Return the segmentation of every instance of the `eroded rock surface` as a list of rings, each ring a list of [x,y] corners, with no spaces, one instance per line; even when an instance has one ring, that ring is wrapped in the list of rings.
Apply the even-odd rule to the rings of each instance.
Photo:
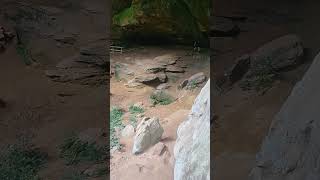
[[[160,141],[161,138],[164,131],[164,130],[160,124],[159,119],[154,117],[155,118],[144,118],[137,127],[137,131],[135,136],[134,139],[134,144],[132,152],[133,154],[137,154],[141,153],[148,148]]]
[[[175,162],[174,173],[174,180],[192,180],[196,179],[203,180],[209,180],[210,178],[210,114],[210,79],[208,81],[199,94],[196,99],[192,108],[191,112],[188,117],[179,127],[177,131],[177,135],[178,137],[174,149]]]
[[[274,119],[269,132],[262,145],[261,150],[257,155],[256,164],[249,179],[256,180],[315,180],[320,179],[319,163],[320,155],[319,146],[320,148],[320,125],[320,113],[319,109],[320,87],[318,84],[318,80],[320,76],[320,54],[318,54],[302,80],[296,84],[290,95]]]

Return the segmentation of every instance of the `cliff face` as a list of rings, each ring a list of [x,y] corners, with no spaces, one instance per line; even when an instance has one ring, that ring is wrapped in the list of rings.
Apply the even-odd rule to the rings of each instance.
[[[260,152],[257,154],[256,165],[251,174],[251,179],[256,180],[313,180],[320,179],[320,153],[319,149],[320,145],[320,113],[319,109],[320,91],[319,79],[320,75],[320,54],[318,54],[304,77],[295,87],[280,111],[275,118],[268,134],[264,141]]]
[[[113,20],[114,30],[116,29],[121,34],[120,36],[143,38],[175,38],[196,39],[200,40],[207,31],[208,27],[209,5],[209,1],[205,0],[194,1],[192,0],[175,0],[171,1],[167,0],[133,0],[128,8],[126,2],[118,5],[113,5],[115,6],[124,8],[113,15]]]
[[[174,174],[174,180],[191,180],[195,179],[204,180],[209,180],[210,178],[210,115],[210,79],[208,81],[199,94],[196,99],[190,113],[188,117],[179,127],[177,133],[178,138],[177,139],[174,150],[175,161]]]

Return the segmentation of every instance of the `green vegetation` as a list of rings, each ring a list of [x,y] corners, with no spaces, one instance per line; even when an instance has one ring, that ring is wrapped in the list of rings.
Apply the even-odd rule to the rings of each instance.
[[[132,104],[129,108],[130,116],[130,120],[129,118],[131,125],[133,125],[135,128],[137,125],[137,115],[143,113],[144,111],[145,110],[141,107],[133,105]]]
[[[26,65],[31,65],[32,63],[32,59],[29,51],[26,45],[21,43],[22,44],[18,44],[16,47],[16,50],[17,52],[21,57]]]
[[[42,168],[47,161],[47,154],[42,152],[37,149],[31,147],[16,145],[11,145],[0,154],[0,179],[3,180],[36,180],[40,178],[37,175],[38,171]]]
[[[240,84],[241,88],[245,90],[249,90],[253,89],[257,91],[265,91],[272,87],[272,85],[275,80],[279,75],[279,73],[275,71],[275,70],[272,65],[270,60],[268,59],[266,59],[266,60],[256,64],[252,67],[254,67],[245,81]]]
[[[120,75],[120,66],[121,65],[117,64],[115,66],[115,77],[117,81],[120,81],[121,80]]]
[[[129,108],[129,112],[132,114],[139,114],[144,112],[144,109],[142,107],[131,105]]]
[[[190,81],[190,82],[188,86],[188,89],[192,90],[197,88],[198,86],[198,85],[195,80],[194,80]]]
[[[131,36],[154,37],[166,37],[170,35],[178,36],[184,38],[198,40],[203,40],[206,36],[203,35],[208,31],[209,1],[205,0],[194,1],[190,0],[136,0],[134,1],[122,0],[113,4],[116,8],[113,13],[113,27],[115,26],[120,29],[114,32],[122,31],[122,35],[126,36],[131,34]]]
[[[157,91],[152,94],[151,93],[150,99],[152,104],[155,105],[159,104],[162,105],[166,105],[170,104],[174,101],[172,96],[171,96],[163,91]]]
[[[84,142],[78,138],[73,136],[71,137],[66,139],[60,147],[60,157],[66,160],[67,164],[68,165],[79,164],[77,163],[84,162],[100,162],[106,159],[107,155],[106,154],[106,149],[103,147],[99,147],[96,143],[92,143]]]
[[[120,146],[119,139],[116,134],[116,132],[115,128],[120,128],[120,129],[124,128],[124,126],[122,122],[122,117],[124,113],[123,112],[120,108],[116,107],[112,107],[110,114],[110,149],[112,149],[114,147],[118,147]]]

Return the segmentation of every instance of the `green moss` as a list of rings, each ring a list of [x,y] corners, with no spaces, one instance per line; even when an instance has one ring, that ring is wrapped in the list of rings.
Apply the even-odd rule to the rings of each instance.
[[[132,6],[123,10],[117,14],[113,16],[113,22],[115,25],[122,26],[133,25],[138,23],[138,22],[136,18],[136,14],[138,10],[138,6]]]

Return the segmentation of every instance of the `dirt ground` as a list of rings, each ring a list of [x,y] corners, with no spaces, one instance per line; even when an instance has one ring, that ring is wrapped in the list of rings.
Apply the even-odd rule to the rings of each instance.
[[[237,57],[253,51],[267,42],[282,35],[294,33],[301,37],[305,50],[304,63],[295,69],[284,73],[282,79],[274,83],[272,88],[265,94],[261,96],[256,93],[242,91],[236,83],[232,89],[227,91],[220,96],[218,95],[213,97],[214,111],[218,117],[213,139],[214,173],[214,179],[219,180],[243,180],[247,179],[254,162],[256,153],[259,151],[261,144],[268,131],[271,122],[274,116],[280,109],[296,82],[300,80],[307,69],[314,56],[318,53],[320,36],[316,35],[320,27],[314,24],[315,19],[319,13],[315,7],[319,6],[319,2],[313,1],[253,1],[249,0],[237,1],[230,0],[226,1],[215,1],[214,6],[216,15],[235,15],[248,17],[247,21],[243,23],[239,22],[239,26],[242,32],[235,38],[217,38],[212,40],[214,49],[218,49],[222,53],[215,57],[213,68],[213,76],[219,77],[226,69],[232,65]]]
[[[61,3],[50,1],[29,1],[28,3],[35,7],[41,6],[57,8],[62,11],[55,15],[55,20],[56,26],[49,31],[41,26],[33,25],[43,33],[56,33],[53,31],[62,28],[66,28],[61,31],[67,31],[72,32],[78,35],[77,42],[73,45],[60,46],[51,38],[47,36],[38,36],[34,33],[29,44],[35,59],[37,60],[37,65],[33,66],[26,66],[21,56],[17,53],[16,44],[17,38],[12,43],[8,45],[6,51],[0,54],[0,98],[4,100],[7,104],[6,108],[0,109],[0,144],[3,145],[11,144],[16,141],[18,136],[27,136],[32,135],[32,143],[42,151],[48,153],[49,158],[47,163],[40,173],[40,177],[47,180],[53,180],[60,179],[65,174],[69,172],[72,167],[66,166],[64,161],[59,156],[59,147],[66,137],[73,133],[77,134],[89,128],[105,128],[107,116],[107,100],[106,85],[92,86],[88,86],[70,83],[60,83],[51,81],[44,72],[51,67],[53,67],[64,58],[72,56],[78,49],[78,47],[93,40],[106,36],[105,27],[105,21],[100,22],[94,19],[92,14],[85,13],[83,8],[74,9],[60,8]],[[0,25],[15,33],[13,23],[4,18],[2,13],[0,19]],[[1,8],[7,12],[13,11],[12,6],[13,1],[0,1]],[[91,1],[91,7],[101,7],[106,5],[98,1]],[[82,170],[91,165],[88,164],[83,167],[75,167],[73,168]],[[84,2],[77,1],[76,4],[83,6]],[[101,17],[105,17],[105,14],[100,14]],[[58,94],[67,94],[65,97]]]
[[[111,56],[111,63],[123,63],[128,64],[128,67],[132,67],[144,59],[149,59],[149,61],[158,56],[166,54],[174,54],[181,56],[181,60],[187,67],[185,73],[167,73],[168,77],[168,83],[171,87],[168,89],[168,93],[179,99],[168,105],[158,105],[151,107],[149,96],[156,88],[148,85],[141,88],[129,88],[125,86],[126,80],[118,81],[115,77],[111,78],[111,107],[116,106],[127,110],[130,105],[140,102],[142,102],[146,117],[156,117],[160,118],[160,123],[164,129],[164,133],[161,142],[167,146],[168,150],[164,155],[160,156],[152,155],[152,147],[140,155],[132,155],[133,138],[121,138],[121,142],[124,146],[123,150],[113,153],[111,161],[111,180],[128,180],[134,178],[139,180],[154,179],[173,179],[173,164],[174,166],[173,150],[176,138],[176,132],[180,123],[185,120],[197,95],[200,91],[202,86],[192,90],[178,90],[178,86],[184,79],[188,78],[194,74],[202,71],[208,77],[210,77],[209,59],[197,59],[187,55],[193,47],[142,47],[123,54],[115,54]],[[128,117],[125,113],[124,123],[128,122]]]

